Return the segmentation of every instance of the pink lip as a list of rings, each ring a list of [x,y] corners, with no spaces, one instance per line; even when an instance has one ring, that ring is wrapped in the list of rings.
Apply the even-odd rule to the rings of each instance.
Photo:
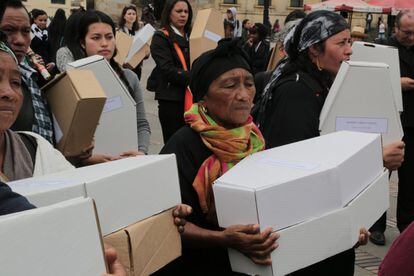
[[[104,50],[97,52],[101,55],[105,56],[110,54],[110,51],[108,50]]]

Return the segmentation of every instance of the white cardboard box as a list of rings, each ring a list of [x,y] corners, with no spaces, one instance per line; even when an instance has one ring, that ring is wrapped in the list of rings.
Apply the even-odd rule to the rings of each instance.
[[[126,58],[126,62],[127,62],[132,59],[135,54],[146,44],[149,44],[155,31],[151,24],[146,24],[135,36],[129,52],[127,57]]]
[[[403,112],[402,95],[401,85],[400,76],[401,78],[400,71],[399,56],[398,49],[394,47],[386,45],[382,45],[371,43],[357,41],[353,43],[352,47],[353,53],[351,56],[352,61],[379,62],[389,65],[391,82],[393,89],[394,97],[398,112]]]
[[[141,61],[150,53],[150,45],[155,29],[149,24],[147,24],[133,37],[121,31],[117,31],[116,37],[117,55],[113,58],[122,66],[126,66],[131,69],[133,69],[138,66]]]
[[[95,133],[95,139],[94,152],[107,154],[116,155],[129,150],[138,149],[137,123],[136,110],[136,104],[125,85],[122,82],[106,60],[102,56],[96,55],[72,62],[68,64],[68,71],[72,68],[85,69],[91,70],[102,87],[107,97],[107,99]]]
[[[42,206],[77,196],[92,197],[96,203],[102,229],[103,235],[112,233],[122,228],[173,207],[181,202],[178,174],[174,155],[149,155],[129,158],[81,168],[75,170],[42,176],[37,178],[30,178],[15,182],[8,183],[13,190],[27,197],[29,201],[38,206]]]
[[[103,252],[103,246],[94,206],[93,199],[76,199],[45,207],[0,217],[0,241],[1,245],[0,256],[0,275],[18,275],[51,276],[60,275],[64,276],[81,275],[99,276],[106,272],[106,267]]]
[[[390,70],[387,64],[379,63],[374,63],[350,61],[348,62],[343,62],[327,97],[320,115],[320,123],[319,128],[322,135],[336,131],[345,130],[373,133],[381,133],[384,144],[386,145],[397,140],[401,140],[403,135],[399,112],[396,107],[390,75]]]
[[[272,266],[263,266],[254,264],[251,260],[236,250],[229,249],[229,256],[233,271],[264,276],[279,275],[284,275],[298,270],[323,260],[353,247],[358,240],[359,230],[362,227],[369,229],[375,222],[389,207],[389,190],[388,171],[386,170],[363,191],[344,208],[336,210],[324,215],[278,231],[280,234],[278,241],[279,247],[271,254],[272,262]]]
[[[234,224],[257,223],[263,229],[269,227],[278,230],[343,207],[383,172],[381,140],[380,135],[354,132],[337,132],[331,134],[314,138],[256,153],[244,159],[217,180],[213,187],[218,220],[220,227],[226,227]]]

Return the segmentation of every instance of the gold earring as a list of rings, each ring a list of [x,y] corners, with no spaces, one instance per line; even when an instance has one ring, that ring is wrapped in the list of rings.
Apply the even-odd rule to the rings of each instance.
[[[316,60],[316,65],[319,71],[322,71],[324,69],[320,66],[319,57],[317,57]]]

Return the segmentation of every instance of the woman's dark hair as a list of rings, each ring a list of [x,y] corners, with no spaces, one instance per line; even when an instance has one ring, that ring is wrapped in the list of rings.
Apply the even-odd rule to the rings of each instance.
[[[244,19],[242,22],[242,27],[245,28],[245,24],[250,21],[248,20],[250,19]]]
[[[268,30],[264,24],[260,23],[255,23],[253,27],[251,28],[250,32],[254,33],[256,32],[258,34],[259,38],[260,41],[264,40],[267,36],[268,34]]]
[[[79,10],[70,15],[66,22],[66,24],[64,34],[64,39],[63,41],[65,46],[69,49],[73,56],[75,60],[81,59],[85,57],[85,55],[79,43],[79,33],[78,29],[79,27],[79,23],[81,18],[85,12]]]
[[[31,24],[33,24],[35,19],[38,17],[43,15],[47,15],[47,14],[44,10],[38,9],[34,9],[30,12],[31,18]]]
[[[81,43],[83,43],[89,30],[90,25],[97,23],[102,23],[107,24],[111,27],[114,37],[116,34],[115,24],[111,18],[106,14],[100,11],[94,10],[89,10],[84,12],[81,18],[80,18],[78,31],[79,31],[78,43],[78,47],[85,51],[81,47]],[[123,82],[127,88],[133,98],[134,92],[125,76],[125,75],[122,69],[119,65],[114,59],[117,53],[116,47],[114,53],[109,62],[111,66],[115,71]],[[83,52],[84,56],[86,57],[86,52]]]
[[[298,19],[302,19],[306,17],[306,13],[304,11],[300,10],[295,10],[290,13],[289,13],[285,19],[284,24],[289,23],[287,22],[293,21]]]
[[[128,5],[124,7],[122,11],[118,26],[120,30],[121,29],[125,26],[126,22],[125,18],[124,17],[128,10],[134,10],[137,16],[136,17],[135,23],[134,21],[132,28],[133,31],[137,31],[139,28],[138,19],[137,10],[135,5]]]
[[[48,28],[48,38],[50,43],[53,59],[55,60],[56,53],[59,48],[63,46],[63,39],[65,30],[66,22],[66,18],[65,11],[62,9],[58,9],[55,13],[55,14]]]
[[[188,14],[188,18],[187,22],[184,27],[185,32],[188,34],[191,32],[191,28],[193,13],[192,8],[188,0],[167,0],[165,4],[164,3],[164,8],[162,12],[161,19],[161,27],[165,28],[169,28],[170,24],[170,15],[175,5],[179,2],[184,2],[187,4],[189,13]]]

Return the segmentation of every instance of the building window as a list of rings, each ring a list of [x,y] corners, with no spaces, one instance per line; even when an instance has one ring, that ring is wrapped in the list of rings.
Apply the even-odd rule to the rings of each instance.
[[[291,5],[289,6],[294,7],[303,7],[303,0],[291,0],[290,3]]]
[[[65,4],[65,0],[51,0],[51,3],[54,4]]]
[[[260,6],[264,6],[264,0],[258,0],[258,5]],[[273,5],[272,4],[272,1],[270,0],[269,1],[269,6]]]
[[[223,4],[237,4],[237,0],[223,0]]]

